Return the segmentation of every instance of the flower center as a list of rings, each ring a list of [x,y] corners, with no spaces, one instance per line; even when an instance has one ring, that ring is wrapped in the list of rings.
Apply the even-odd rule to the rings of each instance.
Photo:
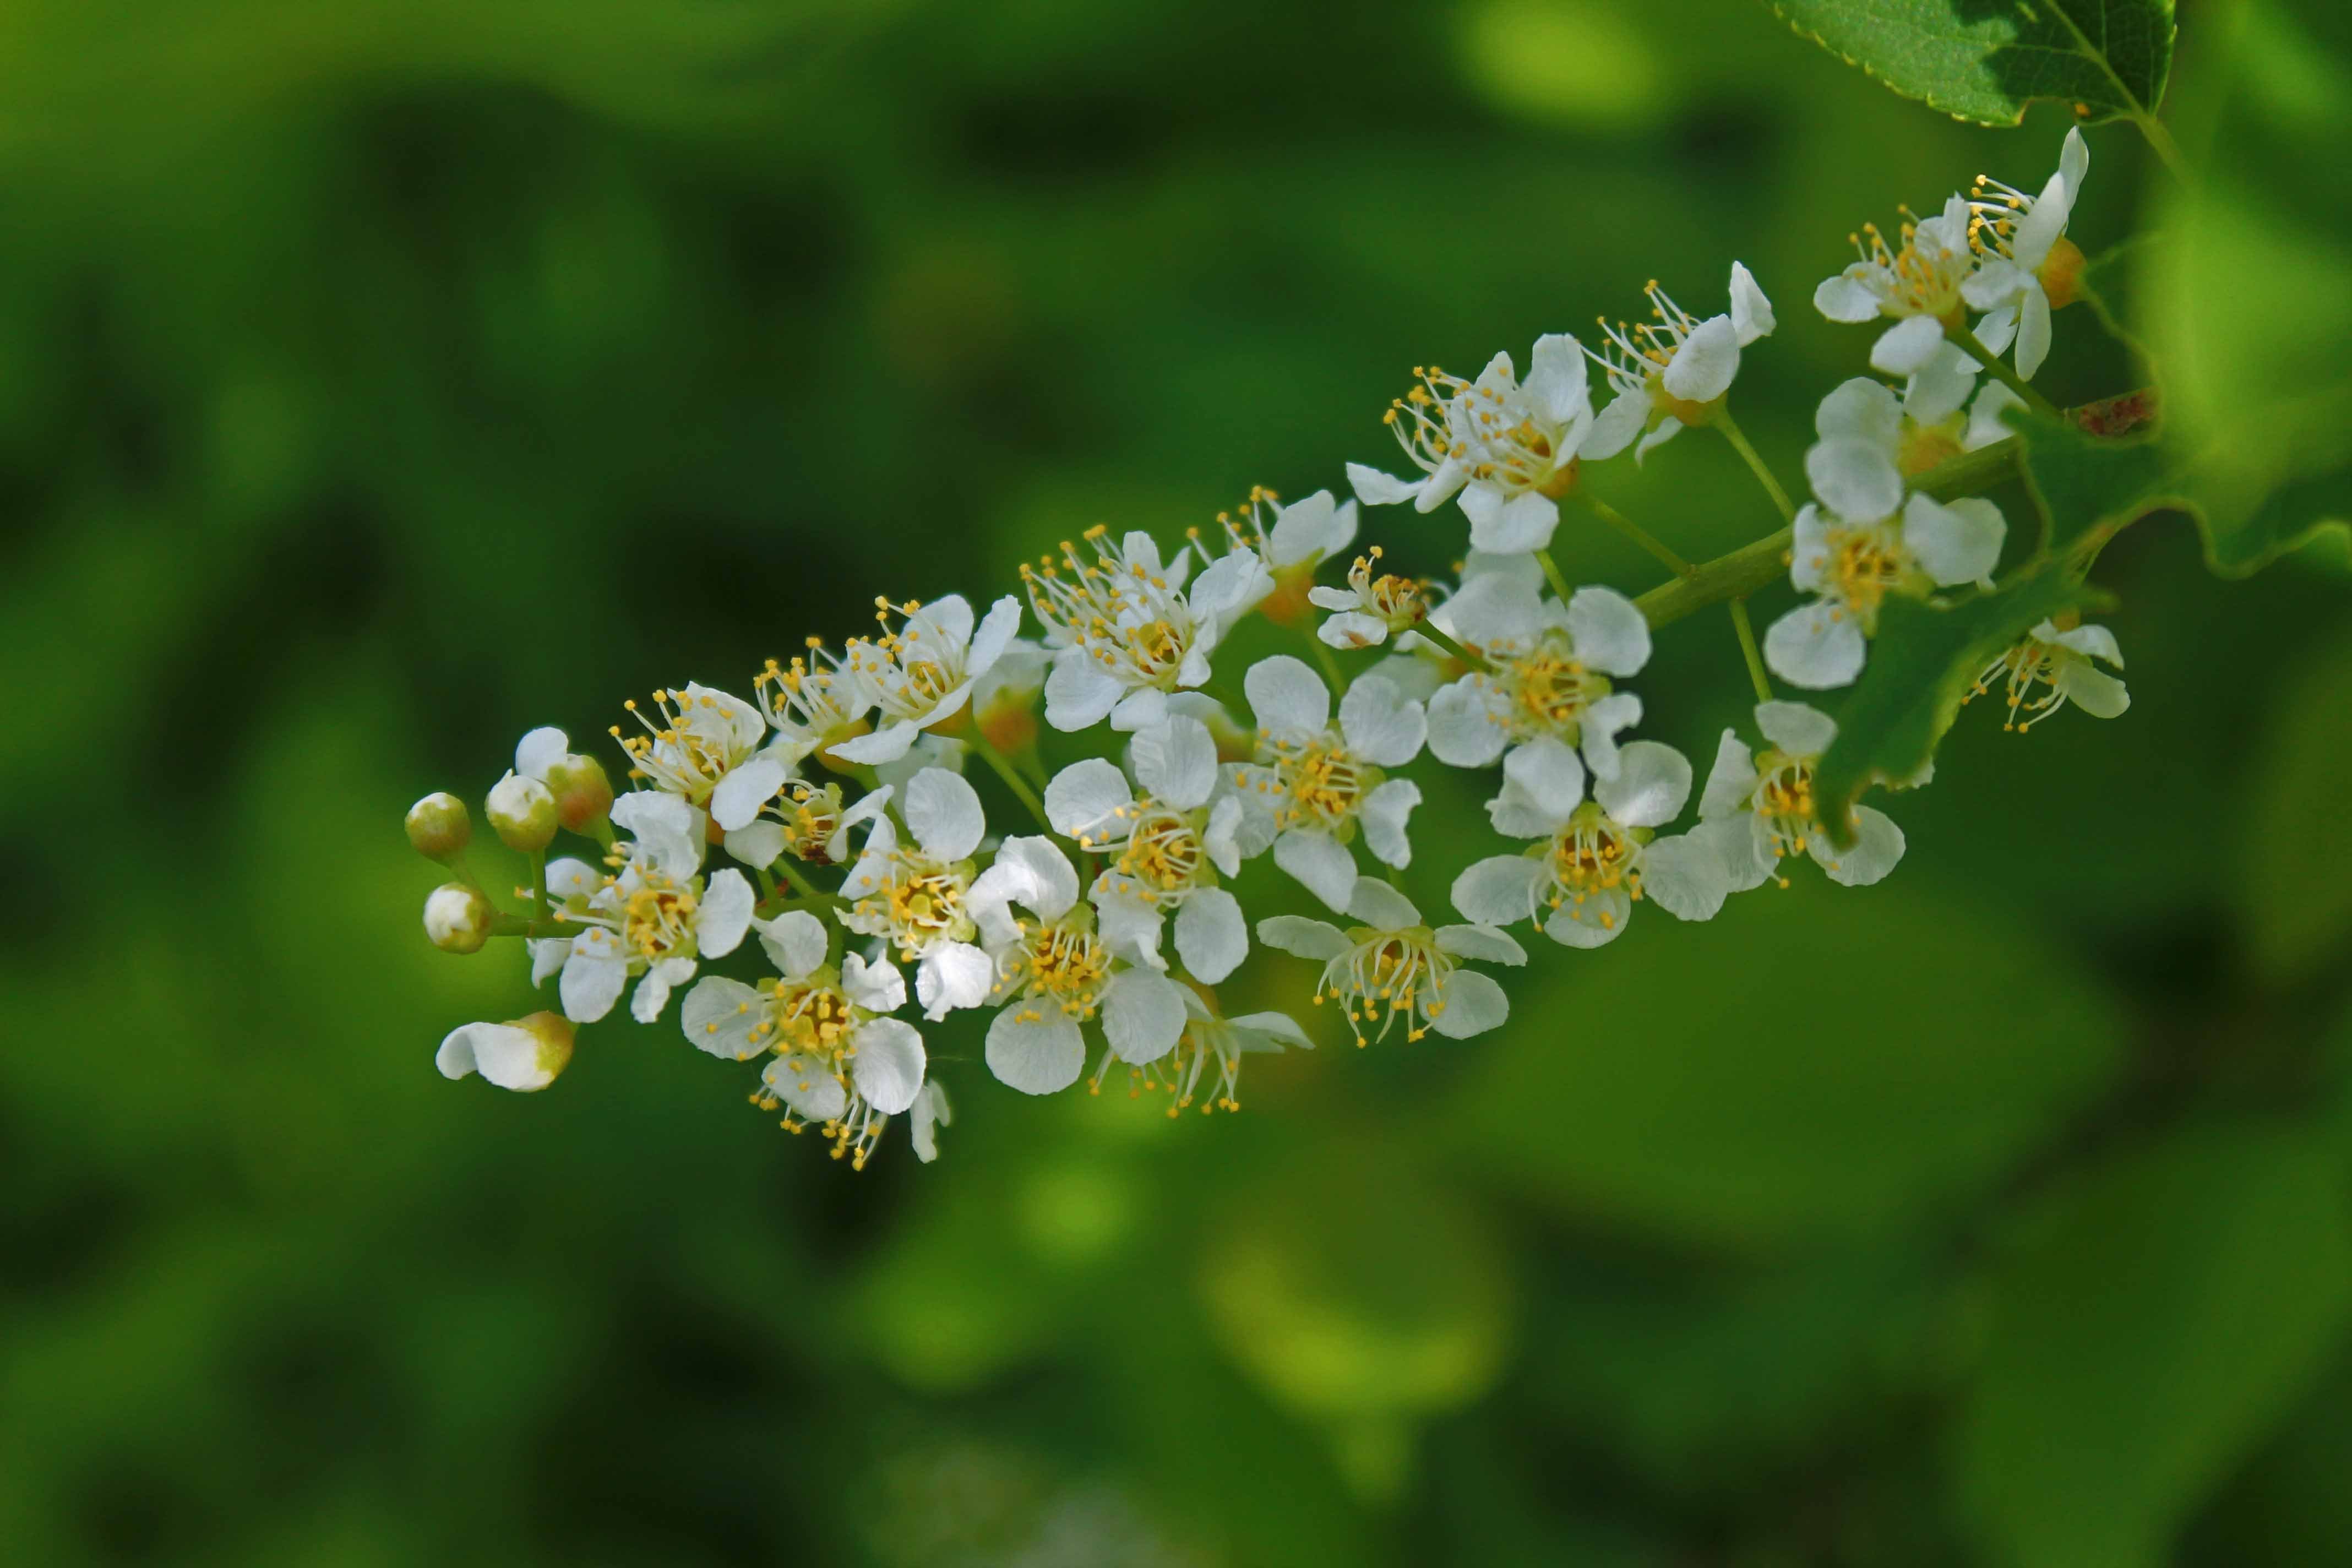
[[[1359,1047],[1368,1045],[1367,1026],[1371,1026],[1370,1038],[1384,1038],[1400,1016],[1406,1018],[1407,1042],[1417,1041],[1427,1032],[1423,1022],[1443,1012],[1444,1003],[1435,999],[1455,963],[1435,947],[1433,932],[1424,926],[1385,932],[1360,927],[1348,933],[1355,946],[1327,964],[1312,1001],[1319,1005],[1328,994],[1340,1001]]]
[[[885,884],[859,900],[854,909],[862,928],[888,938],[905,958],[915,959],[940,942],[967,940],[973,928],[964,907],[970,872],[961,866],[951,868],[913,851],[895,851]]]
[[[1203,846],[1192,815],[1156,805],[1145,805],[1117,863],[1117,869],[1162,895],[1181,892],[1193,887],[1204,859]]]
[[[681,691],[657,690],[652,696],[660,721],[645,714],[633,699],[625,702],[625,709],[646,729],[645,735],[626,736],[616,725],[610,730],[630,759],[630,777],[649,779],[698,805],[705,804],[721,778],[749,752],[738,745],[728,716],[712,696],[695,697]]]
[[[693,922],[698,901],[693,889],[643,866],[637,868],[638,885],[621,899],[620,939],[630,953],[650,963],[675,956],[691,956],[695,951]]]
[[[1908,567],[1907,554],[1881,527],[1854,530],[1832,530],[1828,538],[1827,576],[1832,587],[1832,596],[1844,604],[1866,626],[1874,625],[1876,615],[1886,595],[1901,582]]]
[[[1188,603],[1165,574],[1142,561],[1130,561],[1100,524],[1083,535],[1098,557],[1095,563],[1083,562],[1074,543],[1065,542],[1061,566],[1049,556],[1034,567],[1024,563],[1020,570],[1034,612],[1055,647],[1081,646],[1126,686],[1172,689],[1198,631]]]
[[[1563,638],[1553,633],[1528,652],[1502,659],[1496,676],[1511,711],[1504,721],[1516,734],[1559,733],[1571,741],[1584,710],[1611,689],[1606,678],[1589,671],[1571,654]]]
[[[1940,218],[1925,225],[1907,219],[1899,226],[1900,247],[1891,249],[1877,226],[1868,223],[1853,239],[1864,260],[1878,270],[1868,285],[1879,296],[1883,312],[1892,317],[1927,316],[1948,321],[1961,312],[1960,287],[1976,260],[1966,243],[1949,244]]]
[[[1769,749],[1758,758],[1759,779],[1753,796],[1754,809],[1763,817],[1773,839],[1775,858],[1805,852],[1812,835],[1819,830],[1815,812],[1812,762]]]
[[[1380,771],[1363,763],[1328,735],[1308,743],[1269,742],[1268,747],[1285,801],[1281,815],[1285,826],[1306,822],[1333,830],[1351,821],[1360,811],[1365,797],[1381,780]]]
[[[1069,1018],[1083,1020],[1093,1016],[1100,993],[1110,973],[1111,955],[1107,945],[1090,931],[1066,924],[1035,925],[1023,921],[1024,944],[1018,962],[1018,975],[1025,975],[1027,995],[1052,999]]]
[[[804,862],[822,865],[830,863],[829,844],[840,826],[842,800],[839,785],[819,787],[809,782],[795,780],[786,786],[791,809],[782,815],[787,835],[786,851]]]
[[[1607,816],[1596,803],[1585,802],[1555,837],[1548,852],[1548,863],[1557,889],[1549,906],[1558,910],[1565,899],[1580,905],[1593,893],[1626,887],[1632,897],[1640,897],[1639,841],[1632,832]]]
[[[849,1000],[835,986],[813,979],[796,983],[776,980],[772,996],[763,1005],[761,1021],[753,1027],[752,1037],[781,1054],[809,1056],[836,1066],[850,1054],[847,1040],[856,1023]]]
[[[754,683],[758,698],[778,731],[826,743],[842,738],[856,723],[866,704],[865,687],[824,652],[820,638],[807,639],[808,655],[780,667],[772,658]]]

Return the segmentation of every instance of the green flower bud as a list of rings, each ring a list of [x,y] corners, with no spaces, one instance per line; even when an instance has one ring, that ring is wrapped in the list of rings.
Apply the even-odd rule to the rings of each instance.
[[[593,824],[606,819],[614,798],[614,793],[602,764],[592,756],[569,752],[547,770],[543,780],[554,797],[562,826],[573,833],[585,833]]]
[[[436,861],[448,862],[463,852],[469,844],[471,833],[469,814],[463,801],[447,792],[436,792],[419,800],[407,813],[404,824],[409,841],[418,852]]]
[[[558,825],[558,805],[549,787],[536,779],[510,773],[491,790],[486,803],[486,816],[500,840],[511,849],[527,854],[544,850],[553,837]]]
[[[494,911],[486,897],[475,889],[461,883],[448,883],[435,889],[426,900],[424,911],[425,930],[435,946],[446,952],[467,954],[480,951],[489,936]]]

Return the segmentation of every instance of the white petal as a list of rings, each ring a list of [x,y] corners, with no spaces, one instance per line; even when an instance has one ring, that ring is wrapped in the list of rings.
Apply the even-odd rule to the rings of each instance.
[[[2005,536],[2005,522],[1996,505],[1981,498],[1963,498],[1946,505],[1916,492],[1906,502],[1904,518],[1904,542],[1918,563],[1937,584],[1948,586],[1969,582],[1990,590]]]
[[[1433,934],[1440,952],[1465,959],[1521,966],[1527,963],[1527,952],[1516,940],[1492,923],[1482,922],[1467,924],[1452,924],[1438,928]]]
[[[1076,872],[1065,853],[1048,837],[1034,835],[1006,838],[1000,846],[991,867],[971,884],[967,900],[976,914],[984,907],[1001,907],[1007,902],[1020,903],[1048,922],[1058,920],[1076,904],[1079,889]]]
[[[1014,642],[1020,627],[1023,609],[1017,598],[1008,595],[996,601],[974,635],[966,654],[965,671],[967,678],[974,680],[990,671]]]
[[[1816,410],[1815,424],[1817,434],[1823,442],[1850,438],[1883,450],[1894,448],[1900,437],[1903,410],[1894,394],[1882,383],[1868,377],[1855,377],[1843,383],[1823,398]]]
[[[764,1030],[757,1038],[752,1032],[763,1020],[764,993],[750,985],[724,976],[708,975],[698,981],[682,1004],[681,1026],[685,1037],[700,1050],[727,1060],[747,1060],[770,1049],[774,1041]]]
[[[1902,402],[1902,412],[1920,426],[1938,425],[1963,406],[1974,388],[1979,368],[1974,359],[1949,342],[1918,372],[1909,377]]]
[[[1870,362],[1874,368],[1890,374],[1909,376],[1927,364],[1944,342],[1942,324],[1933,317],[1915,316],[1903,320],[1880,336],[1872,348]]]
[[[910,1109],[923,1083],[927,1059],[920,1035],[912,1026],[899,1019],[881,1018],[868,1021],[854,1035],[849,1073],[856,1089],[877,1110],[893,1116]]]
[[[1644,847],[1642,864],[1643,896],[1675,917],[1687,921],[1706,921],[1718,912],[1731,888],[1719,848],[1687,835],[1659,837]]]
[[[1469,921],[1498,926],[1533,919],[1542,906],[1541,890],[1550,877],[1541,862],[1522,855],[1504,855],[1480,860],[1466,868],[1455,879],[1449,893],[1454,908]]]
[[[1244,826],[1246,809],[1237,796],[1227,793],[1215,797],[1202,836],[1204,847],[1220,872],[1228,877],[1238,875],[1245,853]],[[1265,844],[1258,847],[1258,853],[1272,844],[1270,833]]]
[[[1170,711],[1168,695],[1155,688],[1145,688],[1127,693],[1112,708],[1108,721],[1110,730],[1120,732],[1136,732],[1162,723]],[[1197,645],[1192,654],[1188,656],[1181,679],[1197,681],[1206,679],[1209,667]],[[1201,665],[1198,673],[1191,673],[1195,660]]]
[[[1344,911],[1362,924],[1377,930],[1403,930],[1421,924],[1420,913],[1408,897],[1391,884],[1372,877],[1357,877]]]
[[[1114,953],[1129,963],[1164,971],[1167,963],[1159,951],[1166,918],[1155,897],[1134,879],[1108,872],[1097,878],[1090,897],[1097,914],[1097,934]]]
[[[1327,962],[1349,951],[1351,945],[1341,931],[1328,922],[1308,918],[1285,915],[1259,921],[1256,930],[1258,942],[1277,950],[1317,962]]]
[[[1360,815],[1366,847],[1377,859],[1388,865],[1402,868],[1412,862],[1407,822],[1423,797],[1418,784],[1408,779],[1390,779],[1380,784],[1364,798]]]
[[[1655,741],[1633,741],[1623,747],[1620,754],[1620,768],[1614,778],[1597,781],[1594,796],[1608,815],[1627,826],[1655,827],[1675,819],[1687,800],[1693,784],[1693,772],[1687,760],[1677,750]]]
[[[1903,480],[1888,450],[1862,441],[1843,438],[1820,442],[1807,451],[1805,465],[1814,493],[1830,511],[1851,522],[1871,523],[1895,514],[1903,502]]]
[[[688,959],[667,959],[656,962],[639,982],[631,1000],[631,1016],[640,1024],[649,1024],[656,1020],[665,1008],[673,989],[692,976],[697,966],[695,961]]]
[[[1387,640],[1390,627],[1385,620],[1360,611],[1343,610],[1327,617],[1318,628],[1318,638],[1328,646],[1345,650],[1381,646]]]
[[[1430,1020],[1430,1027],[1444,1037],[1463,1039],[1490,1030],[1508,1021],[1508,1000],[1501,986],[1491,977],[1480,972],[1465,969],[1451,974],[1436,999],[1436,1013]]]
[[[1856,274],[1866,269],[1858,266],[1824,280],[1817,286],[1812,299],[1816,308],[1825,318],[1834,321],[1855,324],[1877,318],[1881,310],[1879,296],[1864,285]]]
[[[1491,764],[1502,754],[1508,737],[1496,711],[1497,702],[1479,677],[1466,677],[1439,690],[1430,700],[1427,712],[1429,749],[1443,762],[1454,767],[1482,767]]]
[[[2004,384],[1995,381],[1987,384],[1977,395],[1971,405],[1967,429],[1962,440],[1964,449],[1974,451],[2016,434],[2007,421],[2006,411],[2012,408],[2021,409],[2026,406],[2022,399]]]
[[[1575,751],[1558,737],[1541,736],[1513,749],[1505,761],[1506,795],[1526,806],[1528,818],[1541,825],[1530,832],[1514,834],[1517,837],[1533,837],[1556,831],[1584,800],[1586,772]]]
[[[1000,1082],[1032,1096],[1056,1093],[1076,1081],[1084,1068],[1085,1048],[1078,1025],[1055,1007],[1017,1003],[1000,1011],[988,1027],[984,1050],[987,1065]]]
[[[875,764],[895,762],[905,756],[921,731],[918,724],[910,721],[898,721],[880,729],[830,747],[829,754],[850,763]]]
[[[1567,606],[1568,626],[1578,659],[1590,668],[1621,678],[1635,674],[1647,663],[1652,647],[1649,626],[1641,611],[1625,595],[1607,587],[1588,586],[1576,589]]]
[[[713,959],[731,952],[740,942],[750,928],[757,896],[740,872],[728,868],[711,875],[694,916],[698,953]]]
[[[779,1056],[763,1068],[761,1079],[764,1086],[807,1121],[822,1125],[838,1118],[847,1109],[848,1098],[830,1067],[807,1055]]]
[[[1416,500],[1422,487],[1422,481],[1402,479],[1361,464],[1350,462],[1346,465],[1346,473],[1357,498],[1366,505],[1393,504]]]
[[[1115,976],[1105,989],[1101,1011],[1102,1029],[1115,1054],[1123,1061],[1138,1066],[1160,1059],[1175,1045],[1187,1022],[1183,988],[1164,976],[1150,970],[1129,969]]]
[[[1063,769],[1047,784],[1043,802],[1048,820],[1055,830],[1087,848],[1125,840],[1129,826],[1118,815],[1133,805],[1133,796],[1124,774],[1117,765],[1101,758],[1088,758]]]
[[[1600,889],[1580,900],[1568,900],[1551,913],[1544,927],[1546,934],[1564,946],[1591,950],[1606,944],[1623,932],[1632,912],[1632,899],[1622,888]]]
[[[1616,456],[1641,436],[1646,426],[1654,405],[1646,389],[1620,394],[1598,415],[1580,447],[1579,458],[1597,461]]]
[[[1688,403],[1707,404],[1723,395],[1730,387],[1739,368],[1741,337],[1728,315],[1710,318],[1697,324],[1676,350],[1660,378],[1667,394]]]
[[[2059,173],[2065,179],[2070,200],[2080,193],[2086,174],[2089,159],[2087,145],[2078,128],[2070,128],[2062,145],[2062,154]]]
[[[1130,756],[1138,778],[1148,791],[1164,804],[1181,810],[1191,810],[1207,802],[1218,780],[1218,760],[1215,743],[1206,725],[1197,719],[1179,714],[1168,717],[1160,726],[1136,733]]]
[[[2055,644],[2088,657],[2099,658],[2119,668],[2124,668],[2124,659],[2118,644],[2111,629],[2104,626],[2085,625],[2065,631],[2059,631],[2053,623],[2046,620],[2034,628],[2034,636],[2039,639]]]
[[[782,855],[787,843],[787,836],[782,824],[771,820],[757,820],[746,826],[727,831],[722,842],[729,855],[742,864],[762,868],[772,865]]]
[[[627,965],[619,955],[618,944],[610,933],[600,929],[575,936],[558,986],[565,1016],[576,1023],[593,1022],[604,1016],[617,1001],[627,977]]]
[[[1747,801],[1759,779],[1749,749],[1730,728],[1723,731],[1701,800],[1700,812],[1702,820],[1710,821],[1744,812]]]
[[[987,999],[995,977],[995,965],[984,951],[967,942],[943,942],[925,953],[917,969],[917,995],[928,1020],[935,1022],[944,1018],[950,1010],[979,1005]]]
[[[1059,651],[1045,682],[1046,721],[1055,729],[1067,733],[1081,731],[1103,721],[1126,690],[1084,647],[1071,647]]]
[[[1352,682],[1339,706],[1339,724],[1349,749],[1362,760],[1381,767],[1399,767],[1419,754],[1427,735],[1427,722],[1422,704],[1410,700],[1395,684],[1377,675],[1366,675]]]
[[[1769,627],[1763,641],[1764,658],[1772,672],[1785,681],[1806,689],[1832,689],[1850,685],[1859,675],[1867,658],[1867,641],[1854,615],[1841,606],[1817,597],[1784,614]]]
[[[1307,561],[1328,559],[1351,543],[1356,528],[1354,504],[1339,507],[1329,490],[1319,490],[1279,509],[1267,539],[1269,563],[1277,569]]]
[[[907,784],[902,799],[902,813],[910,832],[928,855],[948,863],[961,860],[971,855],[985,833],[985,817],[979,797],[971,784],[959,774],[946,769],[929,768],[919,773]]]
[[[1824,833],[1809,838],[1808,849],[1832,880],[1846,886],[1869,886],[1884,879],[1902,858],[1906,843],[1900,828],[1882,813],[1866,806],[1855,810],[1856,843],[1848,850],[1832,849]]]
[[[905,1004],[908,990],[899,970],[885,959],[867,960],[856,952],[845,953],[841,966],[843,992],[854,1005],[877,1015],[893,1012]]]
[[[2039,268],[2063,230],[2070,216],[2072,197],[2063,171],[2054,173],[2016,226],[2011,239],[2011,253],[2019,265],[2029,269]]]
[[[1237,900],[1223,889],[1202,889],[1192,893],[1180,908],[1175,921],[1174,942],[1179,955],[1192,977],[1205,984],[1215,984],[1229,976],[1248,955],[1248,926]]]
[[[937,1082],[926,1080],[909,1116],[909,1141],[919,1161],[927,1163],[934,1162],[939,1154],[936,1128],[951,1124],[952,1114],[945,1091]]]
[[[2063,664],[2057,673],[2057,688],[2065,697],[2092,716],[2104,719],[2117,718],[2129,708],[2129,696],[2124,681],[2083,663]]]
[[[1543,420],[1554,426],[1567,426],[1590,414],[1587,360],[1576,338],[1567,334],[1547,334],[1535,341],[1528,378],[1522,389]]]
[[[1268,1011],[1237,1016],[1227,1020],[1228,1025],[1244,1037],[1244,1050],[1278,1051],[1286,1046],[1310,1050],[1315,1048],[1315,1041],[1292,1019],[1282,1013]]]
[[[2030,380],[2044,362],[2052,342],[2051,306],[2046,293],[2036,279],[2023,293],[2016,343],[2015,363],[2020,375]]]
[[[1810,502],[1800,508],[1792,523],[1790,555],[1790,584],[1801,593],[1818,593],[1826,580],[1829,525],[1821,507]]]
[[[1634,452],[1637,466],[1643,463],[1649,452],[1669,441],[1684,428],[1681,421],[1672,415],[1662,418],[1635,446]]]
[[[808,910],[790,910],[767,922],[757,922],[761,948],[769,959],[787,980],[801,980],[825,962],[829,937],[824,922]]]
[[[1214,618],[1228,625],[1271,594],[1276,583],[1255,547],[1233,551],[1211,563],[1189,588],[1188,599],[1196,615],[1204,620]]]
[[[515,753],[514,771],[518,774],[544,782],[547,773],[568,753],[568,738],[562,730],[552,727],[540,727],[528,731],[519,743]]]
[[[1278,868],[1308,889],[1331,908],[1344,912],[1359,873],[1350,851],[1327,836],[1296,829],[1283,832],[1274,844],[1274,858]]]
[[[2006,258],[1994,257],[1987,259],[1962,285],[1962,298],[1973,309],[1984,310],[2012,304],[2032,282],[2032,273]]]
[[[528,1092],[545,1087],[555,1076],[540,1066],[540,1039],[529,1031],[513,1025],[477,1022],[462,1026],[446,1035],[435,1054],[436,1068],[444,1077],[456,1081],[479,1070],[486,1079],[500,1087]]]
[[[574,897],[587,897],[602,886],[602,876],[584,861],[568,857],[549,862],[545,868],[546,884],[550,896],[558,901]]]
[[[1322,680],[1302,660],[1280,654],[1258,661],[1246,672],[1244,681],[1244,692],[1260,729],[1276,736],[1318,734],[1329,724],[1330,696]]]
[[[1807,704],[1786,701],[1759,702],[1754,711],[1759,730],[1772,745],[1793,757],[1814,758],[1826,752],[1834,742],[1838,726],[1828,715]]]
[[[1580,721],[1580,741],[1585,763],[1596,779],[1611,778],[1619,771],[1620,760],[1617,734],[1642,721],[1643,706],[1639,696],[1619,690],[1588,704]]]
[[[1706,822],[1686,836],[1690,842],[1717,859],[1721,876],[1730,891],[1746,891],[1760,886],[1775,875],[1775,858],[1762,820],[1749,812]]]
[[[1743,263],[1734,260],[1731,268],[1729,289],[1730,317],[1736,330],[1738,343],[1744,346],[1771,334],[1778,323],[1770,302]]]
[[[2015,305],[2009,305],[1980,319],[1974,329],[1974,336],[1987,352],[1997,356],[2006,351],[2015,337],[2019,313]]]
[[[1558,502],[1539,493],[1528,490],[1493,510],[1473,516],[1470,536],[1474,547],[1496,553],[1529,552],[1548,547],[1559,524]],[[1469,492],[1465,493],[1465,511],[1469,511]]]
[[[531,985],[535,988],[543,984],[548,978],[562,972],[572,949],[572,940],[567,937],[528,940],[527,944],[531,959]]]

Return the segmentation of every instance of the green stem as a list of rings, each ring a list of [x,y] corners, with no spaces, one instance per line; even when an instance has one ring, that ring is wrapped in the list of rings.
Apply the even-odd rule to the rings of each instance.
[[[615,837],[609,817],[599,817],[589,823],[586,835],[597,841],[608,855],[613,851],[615,842]]]
[[[1636,597],[1635,604],[1654,629],[1677,620],[1710,605],[1748,595],[1785,574],[1793,531],[1782,529],[1716,560],[1697,565],[1693,574]]]
[[[1343,697],[1348,689],[1348,679],[1337,661],[1332,649],[1320,639],[1311,624],[1301,623],[1299,629],[1307,642],[1313,647],[1318,659],[1335,694]]]
[[[2056,406],[2021,377],[2009,365],[1985,347],[1966,326],[1948,326],[1946,330],[1948,338],[1973,358],[1991,374],[2016,394],[2039,415],[2054,419],[2063,417]]]
[[[1795,510],[1787,493],[1752,445],[1730,413],[1727,405],[1722,405],[1714,411],[1711,420],[1713,426],[1719,429],[1763,487],[1784,522],[1792,521]]]
[[[1058,836],[1047,817],[1039,796],[1005,755],[975,729],[970,741],[972,750],[983,759],[1048,836]]]
[[[1491,667],[1486,660],[1425,619],[1413,627],[1414,633],[1431,642],[1472,668],[1491,673]]]
[[[1564,605],[1571,595],[1571,591],[1548,549],[1534,552],[1547,580],[1557,598]]]
[[[814,900],[828,897],[808,880],[805,875],[793,867],[789,857],[784,855],[774,861],[774,868],[799,895],[806,899]]]
[[[1765,669],[1748,611],[1746,598],[1734,598],[1729,603],[1729,611],[1751,681],[1759,702],[1772,700],[1774,695]]]
[[[1602,521],[1645,551],[1679,576],[1689,576],[1696,568],[1664,542],[1606,503],[1594,497],[1583,497],[1587,506]]]
[[[531,853],[529,858],[532,879],[532,908],[541,915],[547,914],[550,906],[547,896],[545,869],[547,856],[542,849]]]
[[[572,937],[588,928],[581,922],[554,918],[528,920],[514,915],[498,914],[492,918],[491,935],[539,939]]]

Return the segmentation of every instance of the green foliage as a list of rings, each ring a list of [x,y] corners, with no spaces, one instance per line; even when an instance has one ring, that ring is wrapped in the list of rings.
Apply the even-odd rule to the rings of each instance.
[[[2346,757],[2352,752],[2352,641],[2339,639],[2282,683],[2273,702],[2274,721],[2246,805],[2246,843],[2235,891],[2253,963],[2267,980],[2288,983],[2340,956],[2352,931],[2352,832],[2347,832]]]
[[[1968,0],[1768,0],[1773,9],[1800,32],[1899,93],[1956,116],[1990,125],[2018,124],[2029,105],[2045,100],[2084,108],[2091,119],[2143,118],[2153,113],[2163,98],[2176,33],[2173,0],[2019,0],[2011,5],[1979,5]]]
[[[2160,1563],[2171,1529],[2275,1416],[2335,1342],[2352,1300],[2352,1253],[2338,1169],[2321,1142],[2297,1132],[2214,1126],[2190,1129],[2100,1163],[2023,1213],[1988,1274],[1981,1365],[1957,1430],[1958,1486],[2004,1562],[2131,1568]]]

